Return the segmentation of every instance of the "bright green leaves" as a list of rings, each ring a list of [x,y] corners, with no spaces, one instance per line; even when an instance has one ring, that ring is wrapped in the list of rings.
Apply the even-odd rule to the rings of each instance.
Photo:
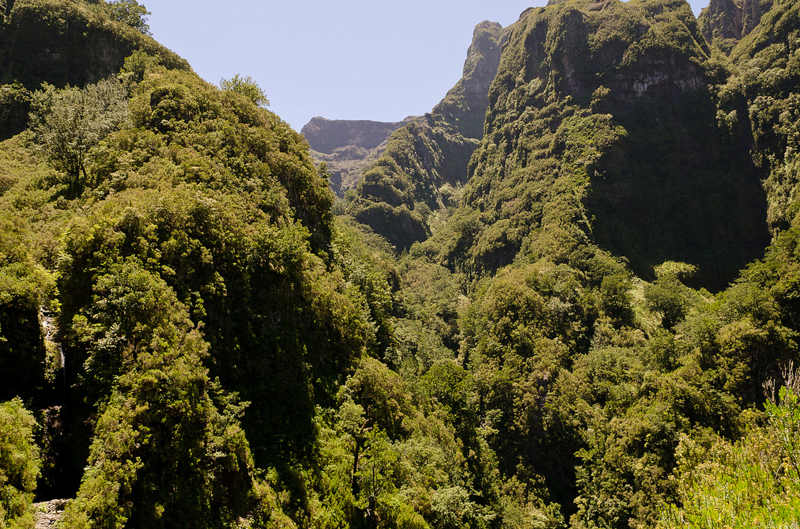
[[[768,418],[768,427],[754,426],[745,437],[734,443],[716,437],[708,447],[684,435],[676,451],[679,464],[676,473],[680,506],[670,504],[662,513],[659,528],[685,527],[714,529],[727,527],[734,528],[788,527],[795,523],[800,513],[800,448],[797,443],[800,430],[800,408],[797,395],[797,374],[790,365],[784,372],[786,386],[781,386],[778,397],[774,393],[774,380],[769,387],[772,391],[765,405]]]
[[[107,342],[123,346],[109,360],[123,363],[116,371],[100,368],[97,351],[88,357],[84,370],[102,382],[115,381],[108,400],[100,409],[86,472],[76,500],[69,508],[66,517],[67,527],[112,527],[169,525],[172,513],[179,512],[183,522],[199,527],[224,527],[247,513],[252,459],[244,433],[238,423],[236,403],[227,402],[220,388],[211,383],[203,363],[208,346],[188,319],[185,309],[168,286],[132,263],[126,263],[99,279],[97,292],[103,295],[95,304],[112,323],[103,336],[92,341],[101,348]],[[128,317],[135,318],[133,328],[123,335]]]
[[[152,14],[146,10],[145,6],[140,4],[135,0],[115,0],[105,4],[106,11],[111,19],[125,24],[139,31],[145,35],[151,35],[149,26],[146,22],[148,16]]]
[[[57,169],[66,173],[65,183],[76,191],[81,183],[86,184],[88,178],[86,169],[88,152],[108,135],[126,121],[128,116],[127,93],[116,78],[112,77],[93,85],[89,85],[82,89],[72,88],[57,90],[51,85],[45,84],[42,90],[34,93],[31,105],[30,128],[33,133],[33,140],[39,151]]]
[[[230,79],[222,79],[220,82],[220,88],[224,90],[228,90],[242,95],[251,101],[256,105],[260,107],[264,107],[269,106],[269,101],[266,95],[259,85],[249,76],[241,77],[238,73]]]
[[[13,528],[33,526],[33,516],[29,510],[41,465],[39,449],[34,440],[34,431],[36,424],[33,415],[24,407],[20,398],[0,403],[0,526]]]

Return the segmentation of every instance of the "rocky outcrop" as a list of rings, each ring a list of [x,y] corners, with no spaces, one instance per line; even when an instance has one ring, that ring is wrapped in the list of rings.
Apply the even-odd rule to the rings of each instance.
[[[508,32],[504,30],[501,25],[495,22],[483,21],[475,27],[472,42],[468,50],[464,65],[462,77],[441,102],[435,107],[431,113],[435,125],[453,129],[466,138],[478,139],[482,138],[484,117],[488,104],[488,93],[500,63],[502,48],[508,37]]]
[[[321,117],[315,117],[301,129],[301,133],[309,143],[312,149],[318,152],[326,154],[332,154],[338,149],[347,147],[364,149],[368,151],[376,148],[388,138],[390,134],[403,125],[405,121],[391,123],[363,120],[331,120]]]
[[[68,500],[62,499],[56,499],[34,504],[35,515],[34,516],[35,524],[34,529],[47,529],[56,528],[61,519]]]
[[[354,188],[363,169],[375,160],[384,152],[388,138],[394,131],[415,118],[410,117],[400,122],[383,122],[363,120],[331,120],[321,117],[315,117],[301,129],[301,133],[309,143],[316,163],[325,162],[329,171],[331,189],[341,197],[349,189]]]
[[[749,34],[760,22],[762,13],[759,0],[710,0],[709,5],[702,10],[698,19],[698,23],[704,36],[709,42],[713,43],[728,53],[737,42]]]
[[[469,181],[463,191],[462,207],[471,220],[471,230],[457,240],[470,249],[463,259],[455,251],[442,257],[442,262],[456,262],[456,269],[475,275],[490,273],[524,255],[555,255],[566,261],[573,258],[571,252],[590,243],[626,259],[639,277],[652,277],[653,266],[669,259],[699,265],[698,282],[713,288],[724,288],[744,264],[756,258],[769,240],[765,227],[766,201],[760,182],[763,176],[736,138],[746,137],[746,127],[731,134],[717,126],[717,104],[706,87],[714,82],[712,52],[685,0],[643,0],[639,2],[568,0],[527,12],[514,26],[490,91],[483,141],[471,158]]]
[[[384,153],[389,136],[398,129],[413,122],[421,125],[413,131],[426,131],[427,139],[417,138],[410,150],[421,152],[421,164],[433,180],[449,183],[454,186],[465,181],[468,161],[483,133],[484,116],[488,105],[488,92],[497,71],[503,46],[509,33],[496,22],[483,21],[476,26],[464,65],[462,77],[439,104],[423,119],[410,117],[401,122],[389,123],[370,121],[331,120],[320,117],[314,118],[300,130],[309,143],[316,163],[325,162],[330,173],[331,188],[341,197],[348,190],[356,187],[365,169],[375,164]],[[433,149],[442,152],[447,162],[438,171],[430,161],[435,156],[424,148],[420,151],[415,147],[432,141]],[[430,203],[435,207],[442,202],[431,195],[415,199]]]
[[[388,141],[386,152],[364,172],[358,187],[358,198],[348,204],[347,212],[355,218],[386,238],[398,249],[408,248],[414,242],[424,239],[432,231],[430,222],[437,217],[432,212],[457,205],[460,187],[466,182],[469,162],[483,135],[484,118],[489,102],[487,94],[499,66],[503,46],[510,32],[497,23],[485,21],[476,26],[464,66],[462,77],[439,104],[422,119],[410,123],[394,132]]]

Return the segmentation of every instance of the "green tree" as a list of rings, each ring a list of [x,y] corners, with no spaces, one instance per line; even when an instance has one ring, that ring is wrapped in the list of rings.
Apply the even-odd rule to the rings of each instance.
[[[768,420],[767,427],[754,427],[746,437],[734,443],[718,437],[709,448],[683,434],[676,453],[680,465],[676,472],[679,502],[663,509],[658,527],[662,529],[678,528],[735,529],[796,527],[800,511],[800,448],[797,443],[800,430],[800,400],[798,394],[800,379],[790,366],[784,371],[785,383],[776,396],[774,382],[766,385],[768,400],[765,404]]]
[[[269,101],[266,95],[259,85],[253,80],[251,76],[242,77],[237,73],[232,79],[221,79],[220,86],[223,90],[232,91],[245,96],[258,106],[263,107],[269,106]]]
[[[176,299],[174,291],[153,274],[144,270],[132,259],[99,279],[99,292],[105,296],[96,302],[93,330],[99,335],[94,341],[101,350],[105,342],[105,359],[93,357],[86,361],[90,369],[100,371],[104,382],[115,381],[108,397],[99,394],[101,404],[88,463],[76,500],[68,508],[64,522],[68,528],[113,527],[228,527],[248,511],[253,461],[247,440],[238,420],[245,408],[234,397],[224,393],[217,382],[210,380],[203,362],[208,346],[189,319],[185,306]]]
[[[60,90],[44,82],[42,90],[34,92],[30,117],[30,127],[36,149],[57,169],[66,172],[70,186],[78,185],[82,174],[84,181],[88,179],[85,166],[88,152],[110,133],[126,121],[128,114],[127,93],[116,77],[110,77],[92,85],[88,85],[82,89],[74,87]]]
[[[111,19],[125,24],[140,31],[143,35],[152,35],[150,28],[146,21],[151,12],[147,11],[144,5],[139,4],[136,0],[116,0],[107,4],[107,11]]]
[[[9,528],[32,526],[33,521],[28,509],[33,498],[33,494],[40,471],[41,463],[38,446],[34,442],[33,433],[35,421],[31,413],[25,409],[22,402],[18,397],[10,401],[0,404],[0,527]]]
[[[31,94],[21,83],[15,82],[12,84],[7,84],[0,86],[0,140],[10,137],[24,130],[27,124],[27,118],[30,107]]]

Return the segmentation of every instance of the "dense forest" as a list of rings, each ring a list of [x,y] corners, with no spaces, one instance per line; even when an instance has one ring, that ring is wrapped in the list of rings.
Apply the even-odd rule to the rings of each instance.
[[[800,5],[792,0],[713,0],[697,19],[685,0],[552,0],[547,7],[527,9],[511,27],[478,23],[460,82],[428,114],[404,121],[339,194],[307,141],[267,108],[265,92],[247,76],[210,84],[149,35],[146,8],[133,0],[0,0],[0,528],[32,528],[50,499],[67,500],[58,527],[510,529],[797,527],[800,510]]]

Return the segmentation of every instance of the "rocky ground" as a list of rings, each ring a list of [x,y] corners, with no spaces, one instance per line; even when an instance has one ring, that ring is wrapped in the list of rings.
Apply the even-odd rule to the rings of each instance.
[[[68,501],[64,499],[56,499],[45,502],[34,504],[34,507],[36,511],[35,518],[35,529],[44,529],[55,528],[61,517]]]

